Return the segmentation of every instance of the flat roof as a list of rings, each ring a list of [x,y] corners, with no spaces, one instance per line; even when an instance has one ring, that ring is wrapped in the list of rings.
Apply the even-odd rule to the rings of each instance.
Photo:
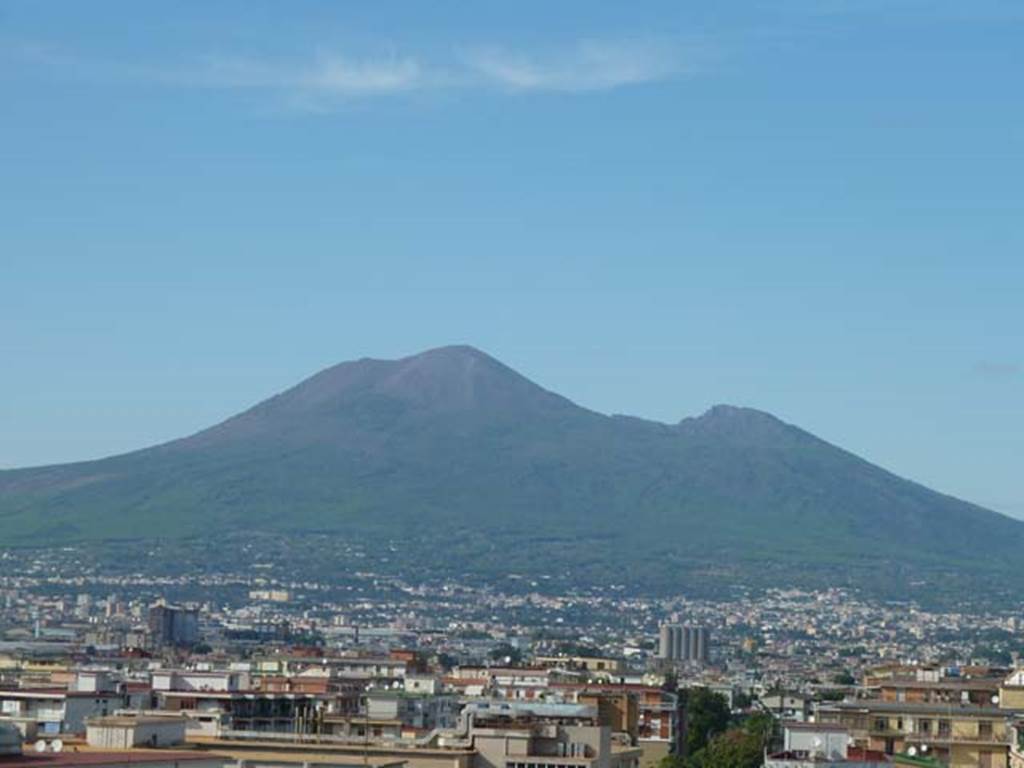
[[[189,698],[220,699],[229,698],[237,700],[246,699],[314,699],[320,696],[328,695],[320,692],[256,690],[242,691],[205,691],[157,690],[153,692],[165,697],[176,698]]]
[[[0,698],[43,699],[88,698],[116,698],[122,695],[113,691],[74,691],[63,688],[52,688],[20,688],[16,689],[8,688],[0,689]]]
[[[106,727],[113,727],[132,726],[140,724],[146,724],[187,723],[187,717],[179,713],[170,712],[165,715],[150,714],[146,715],[114,715],[86,718],[85,722],[87,726]]]
[[[255,750],[271,753],[289,752],[299,754],[319,753],[330,754],[337,759],[338,754],[353,753],[361,756],[365,754],[372,760],[374,756],[381,758],[394,755],[391,761],[383,761],[384,766],[403,762],[406,756],[439,756],[472,755],[476,751],[470,746],[419,746],[409,742],[384,744],[359,742],[355,739],[346,742],[316,741],[316,737],[308,736],[298,739],[283,739],[279,740],[219,737],[196,735],[187,735],[187,741],[202,750],[214,753],[249,752]]]
[[[246,750],[242,759],[247,762],[251,761],[273,763],[290,762],[294,760],[296,764],[319,764],[326,763],[332,766],[346,766],[346,768],[367,768],[367,764],[361,760],[356,759],[349,763],[340,763],[337,754],[308,752],[289,754],[278,751],[268,752],[250,751]],[[408,763],[404,759],[391,761],[370,763],[371,768],[401,768]],[[226,756],[231,757],[229,749],[222,752],[211,751],[207,754],[209,758],[222,759]]]
[[[177,762],[209,762],[214,755],[198,751],[140,750],[130,749],[110,751],[65,751],[58,753],[40,753],[28,752],[19,756],[0,756],[0,765],[4,768],[24,768],[56,766],[92,766]]]
[[[786,730],[797,731],[816,731],[839,732],[848,732],[847,727],[839,724],[795,722],[784,721],[782,724]]]
[[[934,681],[881,680],[867,687],[883,689],[890,688],[950,689],[985,690],[992,690],[1003,686],[1003,678],[996,678],[957,678]]]
[[[873,700],[861,700],[846,702],[836,702],[826,707],[820,707],[819,712],[826,712],[835,710],[873,712],[899,714],[904,712],[941,715],[945,714],[949,717],[962,716],[1009,717],[1013,712],[991,706],[967,705],[956,703],[945,703],[893,702]]]

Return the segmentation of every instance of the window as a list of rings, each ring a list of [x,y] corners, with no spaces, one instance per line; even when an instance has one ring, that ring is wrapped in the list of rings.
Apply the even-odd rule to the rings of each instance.
[[[978,734],[980,738],[992,738],[993,734],[993,725],[991,721],[979,721],[978,726]]]
[[[886,718],[877,717],[874,721],[874,730],[879,731],[884,731],[888,730],[888,722]]]
[[[948,720],[938,720],[938,736],[941,737],[948,738],[951,734],[951,722]]]
[[[917,732],[921,734],[931,734],[932,730],[932,724],[931,720],[927,719],[919,719],[917,723]]]

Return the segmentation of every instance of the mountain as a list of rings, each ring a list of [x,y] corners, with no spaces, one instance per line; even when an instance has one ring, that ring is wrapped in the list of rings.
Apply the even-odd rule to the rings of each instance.
[[[88,540],[202,536],[228,531],[332,534],[349,539],[387,537],[409,542],[408,562],[456,566],[445,553],[459,553],[458,567],[480,572],[559,568],[576,576],[668,588],[685,578],[723,578],[743,584],[769,578],[791,583],[908,584],[935,577],[998,581],[1021,579],[1017,565],[1024,543],[1024,523],[932,491],[897,476],[758,410],[722,405],[673,425],[592,412],[542,388],[477,349],[455,345],[396,360],[365,359],[336,365],[212,428],[166,444],[96,461],[0,472],[0,540],[16,545]]]

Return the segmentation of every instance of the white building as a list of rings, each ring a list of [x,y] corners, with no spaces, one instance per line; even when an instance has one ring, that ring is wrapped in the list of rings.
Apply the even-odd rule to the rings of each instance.
[[[168,747],[180,745],[185,742],[186,718],[179,716],[148,715],[118,715],[105,717],[91,718],[86,721],[86,736],[88,744],[92,747],[107,749],[128,749],[134,747]]]

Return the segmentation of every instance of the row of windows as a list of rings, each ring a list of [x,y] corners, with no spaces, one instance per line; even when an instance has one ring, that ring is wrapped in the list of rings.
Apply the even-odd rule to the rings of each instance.
[[[951,721],[947,719],[941,719],[934,723],[931,719],[917,718],[915,734],[935,734],[940,737],[949,737],[951,733]],[[988,738],[993,735],[993,723],[989,721],[977,721],[977,732],[979,737]],[[890,730],[890,721],[886,718],[875,718],[874,729],[880,731]],[[904,719],[899,717],[896,721],[895,731],[904,731]]]

